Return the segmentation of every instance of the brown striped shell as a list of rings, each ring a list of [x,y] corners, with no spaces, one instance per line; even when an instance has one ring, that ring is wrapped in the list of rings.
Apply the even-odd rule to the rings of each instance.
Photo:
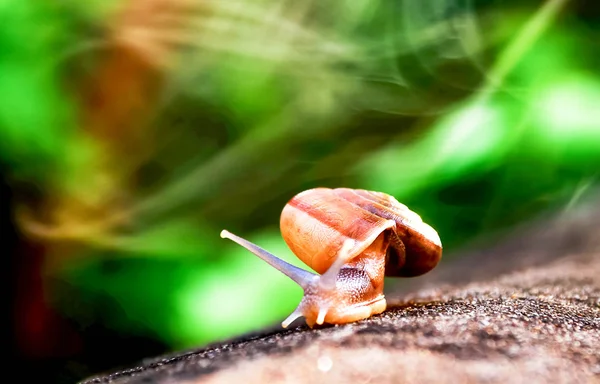
[[[299,193],[288,202],[282,212],[280,222],[282,236],[290,249],[307,265],[320,274],[325,273],[335,260],[345,240],[349,238],[355,240],[353,247],[346,257],[347,261],[357,258],[382,235],[387,244],[386,255],[385,275],[408,277],[424,274],[436,266],[442,256],[442,247],[440,239],[436,231],[422,220],[418,215],[399,202],[393,197],[384,193],[357,189],[340,188],[334,189],[316,188]]]

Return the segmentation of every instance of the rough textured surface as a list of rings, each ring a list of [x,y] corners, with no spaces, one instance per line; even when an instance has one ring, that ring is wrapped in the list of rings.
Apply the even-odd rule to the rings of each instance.
[[[275,382],[298,383],[334,382],[369,383],[542,383],[600,383],[600,204],[591,204],[576,212],[565,213],[551,219],[541,220],[530,228],[516,231],[493,247],[464,254],[453,262],[443,263],[432,273],[403,284],[388,284],[390,308],[381,315],[353,324],[309,330],[305,327],[250,336],[201,349],[149,360],[131,369],[89,379],[86,383],[256,383]]]

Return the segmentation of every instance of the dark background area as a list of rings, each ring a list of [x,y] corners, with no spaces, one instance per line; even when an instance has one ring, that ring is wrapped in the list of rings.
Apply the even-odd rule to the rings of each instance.
[[[0,210],[1,214],[2,244],[8,264],[7,273],[8,298],[7,325],[5,330],[8,342],[8,363],[7,368],[13,378],[21,382],[41,382],[72,383],[78,381],[94,372],[104,371],[136,362],[145,357],[162,353],[169,347],[149,336],[143,338],[114,330],[100,324],[81,326],[47,304],[41,270],[44,248],[25,238],[20,234],[14,223],[12,212],[13,193],[3,177],[1,177]]]

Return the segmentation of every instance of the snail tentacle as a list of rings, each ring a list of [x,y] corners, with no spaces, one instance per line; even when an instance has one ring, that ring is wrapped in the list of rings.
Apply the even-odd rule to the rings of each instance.
[[[329,307],[320,307],[319,310],[316,322],[317,324],[322,325],[325,319],[326,314],[327,314]]]
[[[305,290],[314,280],[317,275],[297,267],[279,258],[260,247],[226,230],[223,230],[220,235],[222,238],[226,238],[231,240],[245,248],[287,276],[299,285]]]
[[[283,328],[286,328],[297,319],[303,316],[303,313],[300,307],[301,303],[281,324]]]

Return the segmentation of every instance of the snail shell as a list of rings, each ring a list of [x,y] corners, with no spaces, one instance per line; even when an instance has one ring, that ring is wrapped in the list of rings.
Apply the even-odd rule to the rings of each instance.
[[[389,240],[389,246],[386,251],[385,276],[410,277],[421,275],[434,268],[440,260],[442,248],[440,238],[434,229],[422,221],[419,215],[411,211],[393,197],[384,193],[357,189],[339,188],[335,189],[317,188],[302,192],[291,199],[284,208],[281,215],[280,226],[283,238],[294,254],[315,271],[322,274],[333,264],[346,238],[356,240],[353,247],[345,256],[348,260],[357,257],[383,233]]]
[[[281,232],[284,240],[295,255],[319,274],[314,274],[287,263],[254,244],[224,230],[220,235],[243,246],[300,285],[304,291],[304,296],[297,308],[282,324],[285,328],[297,318],[303,316],[309,326],[326,322],[336,324],[352,322],[383,312],[386,307],[383,286],[385,276],[410,277],[421,275],[433,269],[441,259],[442,249],[440,238],[434,229],[422,221],[420,217],[391,196],[384,193],[357,189],[339,188],[335,189],[315,188],[300,193],[292,198],[283,209],[280,220]]]

